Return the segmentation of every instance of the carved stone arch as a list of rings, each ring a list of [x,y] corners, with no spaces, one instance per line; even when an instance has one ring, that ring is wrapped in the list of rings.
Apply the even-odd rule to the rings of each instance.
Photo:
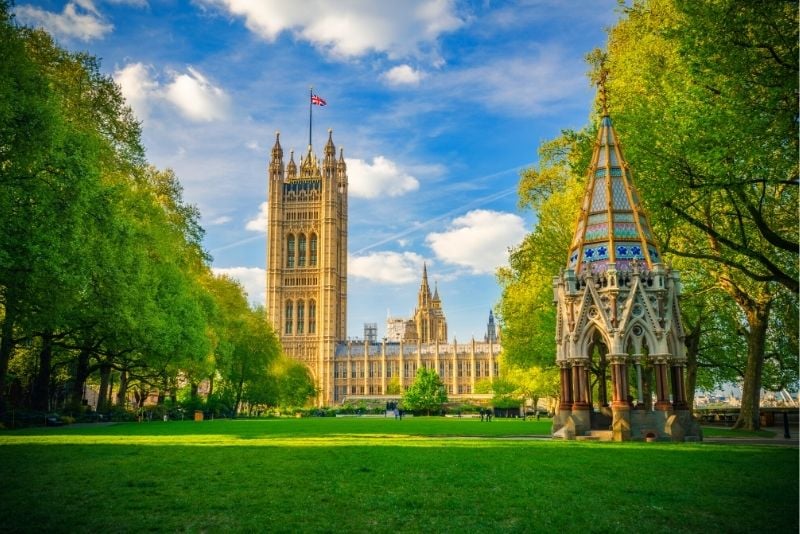
[[[579,354],[574,356],[590,358],[591,357],[590,348],[595,342],[595,334],[599,335],[608,350],[611,350],[612,344],[607,332],[603,325],[596,321],[592,320],[587,323],[580,333],[576,344]]]
[[[657,347],[657,341],[652,331],[645,320],[641,319],[634,319],[627,327],[624,336],[623,346],[627,348],[630,341],[637,347],[636,353],[642,353],[642,348],[646,346],[649,353],[653,353]]]

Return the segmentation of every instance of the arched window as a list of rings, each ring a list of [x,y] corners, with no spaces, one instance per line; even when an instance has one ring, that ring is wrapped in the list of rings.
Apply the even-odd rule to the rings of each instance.
[[[306,263],[306,237],[303,233],[298,236],[298,267],[305,267]]]
[[[303,301],[299,301],[297,305],[297,325],[296,334],[304,334],[304,313],[305,309]]]
[[[287,268],[294,268],[295,262],[295,238],[291,233],[287,237],[287,259],[286,264]]]
[[[316,328],[316,304],[314,300],[309,300],[308,321],[308,334],[315,334]]]
[[[293,330],[293,304],[291,300],[287,300],[285,308],[285,334],[291,335]]]
[[[312,267],[316,267],[317,263],[317,235],[312,233],[310,236],[310,246],[309,265]]]

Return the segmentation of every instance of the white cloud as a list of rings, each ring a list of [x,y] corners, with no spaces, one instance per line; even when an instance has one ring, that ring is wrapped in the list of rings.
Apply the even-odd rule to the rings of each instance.
[[[374,157],[371,164],[361,159],[346,159],[347,164],[349,192],[353,197],[368,198],[375,198],[381,196],[397,197],[418,189],[419,181],[414,177],[400,170],[394,162],[378,154],[378,156]]]
[[[125,67],[114,72],[113,77],[116,83],[120,86],[123,97],[131,107],[136,115],[141,120],[146,119],[149,114],[151,101],[157,95],[159,84],[151,75],[152,68],[139,62],[126,65]]]
[[[196,69],[188,67],[188,73],[180,74],[175,73],[173,81],[165,87],[164,97],[178,107],[181,112],[189,119],[197,121],[210,121],[225,118],[229,102],[227,94],[220,88],[214,85]]]
[[[493,274],[496,268],[508,262],[508,248],[518,244],[526,234],[523,219],[515,214],[488,210],[474,210],[453,220],[449,229],[443,232],[427,234],[426,240],[438,258],[446,262],[468,268],[475,274]]]
[[[213,272],[218,275],[226,275],[240,282],[247,293],[249,302],[254,305],[266,305],[266,273],[265,269],[254,267],[232,267],[230,268],[212,268]]]
[[[401,252],[383,251],[361,256],[349,256],[348,269],[348,274],[355,277],[367,279],[375,282],[398,285],[418,281],[425,259],[421,256],[412,252]]]
[[[229,216],[219,216],[206,223],[206,224],[214,226],[219,225],[227,224],[227,223],[232,221],[232,218]]]
[[[275,0],[271,2],[257,2],[246,0],[201,0],[207,4],[218,6],[233,15],[244,18],[247,28],[271,43],[284,31],[289,31],[297,38],[305,40],[335,56],[342,57],[354,57],[373,51],[385,53],[392,57],[400,57],[416,53],[422,48],[433,44],[440,35],[457,29],[465,23],[455,12],[454,0],[406,0],[402,2],[377,2],[369,0],[339,0],[335,2],[324,0]]]
[[[167,103],[177,108],[181,114],[193,121],[206,122],[225,118],[228,112],[230,98],[223,89],[214,85],[201,73],[193,67],[187,67],[186,73],[172,71],[163,75],[171,80],[162,87],[158,80],[158,74],[153,66],[140,63],[131,63],[120,69],[116,70],[113,76],[116,82],[120,85],[123,95],[140,119],[146,119],[153,107]]]
[[[394,67],[382,75],[389,85],[399,86],[400,85],[418,85],[421,80],[425,75],[421,71],[417,70],[406,64]]]
[[[42,27],[56,37],[68,39],[74,38],[84,41],[101,38],[113,29],[113,25],[106,21],[96,8],[91,0],[75,0],[67,3],[60,14],[29,5],[21,5],[16,7],[15,14],[18,20],[24,24],[36,27]]]
[[[258,215],[253,219],[249,220],[246,224],[245,229],[263,233],[267,233],[268,219],[268,202],[263,202],[260,206]]]

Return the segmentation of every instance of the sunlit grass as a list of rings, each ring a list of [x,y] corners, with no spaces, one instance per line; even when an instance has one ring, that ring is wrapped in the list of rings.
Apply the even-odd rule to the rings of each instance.
[[[549,421],[426,419],[330,419],[181,422],[43,429],[0,433],[0,528],[4,531],[131,532],[135,531],[418,532],[710,532],[797,531],[798,500],[797,449],[726,445],[556,442],[534,438],[549,433]]]

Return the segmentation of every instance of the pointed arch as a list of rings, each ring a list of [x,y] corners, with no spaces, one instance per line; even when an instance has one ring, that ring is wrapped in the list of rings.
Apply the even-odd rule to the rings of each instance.
[[[305,328],[305,304],[303,300],[299,300],[297,303],[297,309],[296,318],[297,318],[296,333],[299,335],[303,335]]]
[[[317,234],[312,232],[309,236],[309,267],[317,267],[318,241]]]
[[[287,335],[291,335],[293,332],[293,320],[294,308],[292,300],[287,300],[285,304],[284,323],[284,333]]]
[[[301,232],[298,236],[298,250],[297,265],[300,269],[306,266],[306,246],[307,244],[306,239],[306,235]]]
[[[286,242],[286,267],[290,269],[295,267],[295,236],[291,233],[287,235]]]

